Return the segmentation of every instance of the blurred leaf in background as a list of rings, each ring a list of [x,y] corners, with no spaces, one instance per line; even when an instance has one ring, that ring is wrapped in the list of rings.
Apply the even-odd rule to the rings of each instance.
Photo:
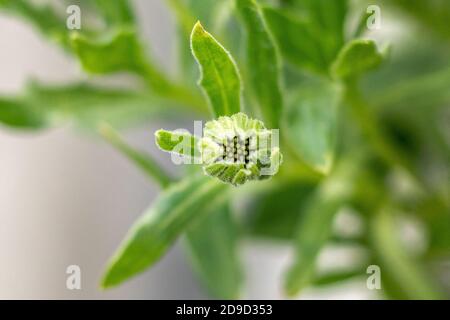
[[[212,209],[219,204],[214,200],[221,201],[225,190],[226,186],[214,180],[210,180],[204,176],[190,177],[184,181],[170,187],[134,225],[119,249],[110,261],[102,282],[104,288],[115,286],[149,267],[161,258],[161,257],[188,226],[193,223],[198,212],[207,212],[207,208]]]
[[[242,289],[242,268],[239,257],[240,233],[239,226],[228,205],[218,205],[212,212],[189,228],[185,237],[185,243],[189,257],[194,269],[199,275],[202,281],[213,295],[225,299],[236,299],[240,297]]]

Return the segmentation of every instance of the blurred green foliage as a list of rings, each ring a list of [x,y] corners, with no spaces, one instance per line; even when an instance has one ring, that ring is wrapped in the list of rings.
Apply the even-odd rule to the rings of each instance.
[[[162,187],[161,195],[135,224],[109,264],[102,283],[105,288],[117,285],[157,262],[180,235],[184,235],[187,251],[196,272],[214,297],[235,298],[240,296],[244,281],[239,255],[243,237],[289,243],[295,257],[284,278],[285,293],[294,296],[307,286],[324,286],[359,277],[364,279],[369,263],[381,267],[384,297],[399,299],[437,299],[450,297],[450,284],[443,281],[450,271],[433,267],[450,260],[450,89],[450,3],[445,0],[410,0],[370,1],[380,6],[382,15],[382,30],[369,31],[365,26],[367,2],[340,0],[165,0],[176,18],[180,70],[176,79],[162,69],[149,53],[139,32],[132,4],[128,1],[80,0],[76,2],[87,17],[80,31],[67,31],[65,6],[74,1],[60,1],[59,6],[38,4],[24,0],[0,0],[0,9],[25,21],[77,60],[86,72],[101,77],[125,72],[136,78],[134,89],[116,89],[85,82],[60,87],[32,83],[20,95],[0,97],[0,122],[7,128],[40,130],[71,121],[84,128],[99,128],[103,136]],[[197,165],[178,181],[164,171],[154,159],[124,142],[110,125],[128,127],[168,115],[211,118],[241,111],[264,120],[269,127],[280,128],[281,149],[286,159],[275,178],[235,189],[202,175]],[[316,263],[320,254],[328,244],[358,247],[367,254],[366,264],[320,274]],[[343,207],[351,207],[364,228],[358,237],[338,235],[333,225]],[[413,248],[402,232],[405,217],[418,223],[423,231],[423,249]],[[202,86],[209,99],[205,99],[193,83],[199,74],[189,46],[189,37],[193,28],[192,48],[203,75]],[[390,43],[391,53],[379,48],[386,47],[386,40]],[[239,211],[236,206],[243,198],[245,205]],[[395,36],[396,26],[400,26],[400,36]]]

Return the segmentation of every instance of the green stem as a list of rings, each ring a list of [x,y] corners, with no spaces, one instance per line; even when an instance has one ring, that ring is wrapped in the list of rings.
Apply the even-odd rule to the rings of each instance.
[[[330,272],[323,275],[317,276],[314,280],[312,284],[319,287],[324,286],[333,285],[337,283],[340,283],[358,278],[364,277],[366,274],[364,268],[360,267],[354,267],[354,268],[347,270]]]
[[[139,71],[140,74],[146,82],[149,87],[154,90],[154,92],[163,98],[167,99],[188,107],[193,111],[203,114],[207,114],[209,111],[204,99],[200,95],[195,93],[195,90],[176,83],[169,79],[152,65],[149,63],[144,63],[143,69]]]
[[[175,181],[173,177],[166,173],[164,169],[152,158],[148,155],[140,151],[134,149],[124,142],[117,132],[110,126],[106,124],[102,124],[99,129],[102,136],[129,159],[133,162],[141,169],[150,177],[154,179],[163,188],[168,187],[171,183]]]

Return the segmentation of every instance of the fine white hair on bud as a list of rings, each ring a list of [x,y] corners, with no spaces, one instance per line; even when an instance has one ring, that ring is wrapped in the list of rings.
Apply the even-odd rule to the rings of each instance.
[[[243,113],[238,113],[228,117],[224,116],[206,123],[205,125],[203,138],[199,141],[199,147],[202,158],[203,167],[206,174],[217,178],[224,182],[237,186],[241,185],[250,180],[260,180],[269,178],[277,172],[278,168],[282,161],[282,156],[277,145],[278,141],[274,141],[272,131],[265,128],[264,124],[258,120],[250,118]]]

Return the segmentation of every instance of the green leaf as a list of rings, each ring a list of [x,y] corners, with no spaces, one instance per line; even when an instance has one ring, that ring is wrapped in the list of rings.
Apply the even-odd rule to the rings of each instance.
[[[300,13],[305,15],[315,29],[319,31],[320,37],[318,40],[325,55],[328,65],[334,60],[339,50],[342,46],[344,42],[344,29],[348,7],[348,0],[294,0],[293,2],[298,9]]]
[[[69,120],[73,120],[79,125],[86,127],[96,128],[99,122],[105,121],[115,126],[125,126],[141,122],[159,115],[170,115],[170,107],[174,107],[150,94],[138,91],[117,89],[109,89],[101,88],[85,84],[77,84],[73,85],[58,87],[45,87],[32,85],[26,96],[26,101],[31,104],[39,104],[38,108],[43,111],[48,110],[50,119],[52,123],[57,124]]]
[[[150,177],[157,181],[160,185],[163,189],[171,184],[175,180],[167,174],[163,168],[153,159],[148,155],[141,151],[135,149],[128,145],[110,125],[105,123],[100,126],[99,130],[103,137],[108,141],[118,150],[123,153],[123,154],[140,168]]]
[[[146,56],[133,28],[122,27],[114,32],[105,35],[100,38],[94,37],[87,37],[76,32],[71,34],[71,45],[74,52],[80,61],[85,71],[89,73],[102,75],[120,72],[131,72],[143,78],[157,95],[179,102],[184,102],[197,107],[198,103],[197,99],[183,87],[173,83],[162,73],[158,69]]]
[[[337,109],[339,101],[339,92],[333,85],[327,82],[320,82],[308,86],[304,85],[299,92],[289,104],[285,119],[287,139],[293,149],[305,162],[320,173],[327,174],[332,167],[335,150],[337,131]]]
[[[105,74],[124,71],[139,73],[142,68],[145,64],[142,49],[140,44],[133,29],[125,28],[121,28],[116,32],[108,34],[102,38],[96,39],[89,38],[79,33],[72,33],[71,38],[71,44],[75,53],[79,59],[84,69],[88,72],[96,74]]]
[[[348,9],[348,0],[297,0],[296,2],[302,3],[308,10],[311,17],[317,24],[319,24],[322,30],[326,30],[329,32],[335,33],[335,37],[343,42],[343,32],[346,16]]]
[[[236,7],[240,14],[247,34],[247,57],[248,71],[250,75],[251,84],[260,107],[266,125],[271,128],[279,128],[279,122],[283,108],[283,101],[280,83],[280,64],[276,48],[272,38],[267,29],[262,13],[261,8],[255,0],[236,0]]]
[[[155,141],[158,147],[163,151],[174,153],[182,156],[189,157],[189,159],[193,160],[199,157],[198,142],[199,142],[198,138],[194,136],[187,132],[169,131],[161,129],[155,132]]]
[[[200,68],[201,76],[199,83],[207,97],[215,117],[224,116],[230,116],[240,111],[241,95],[241,82],[239,72],[235,63],[230,53],[205,30],[199,22],[193,28],[191,36],[191,46],[193,54],[197,61]]]
[[[364,40],[358,39],[350,42],[342,49],[332,67],[332,74],[335,78],[342,79],[347,79],[356,77],[375,69],[384,61],[386,54],[379,51],[375,42],[371,40]]]
[[[85,84],[75,84],[66,86],[46,87],[33,83],[28,85],[23,95],[14,97],[7,97],[0,99],[0,121],[10,126],[17,127],[39,128],[64,124],[68,122],[74,122],[79,126],[90,129],[96,129],[99,122],[104,121],[121,127],[144,121],[156,115],[170,115],[171,105],[156,98],[151,94],[128,90],[117,90],[101,88]]]
[[[280,9],[265,7],[263,10],[269,28],[273,35],[284,58],[292,64],[298,67],[315,73],[324,74],[328,74],[328,63],[318,40],[319,36],[312,28],[310,23],[306,20]]]
[[[186,244],[191,262],[195,270],[205,285],[214,296],[221,299],[237,299],[241,292],[241,286],[243,278],[241,266],[238,254],[239,236],[239,232],[237,223],[233,217],[228,205],[224,205],[213,209],[212,212],[189,228],[186,234]]]
[[[335,271],[316,277],[313,282],[314,286],[324,286],[333,285],[337,283],[346,281],[351,280],[358,277],[368,277],[364,269],[360,267],[361,268],[348,269],[350,270]]]
[[[113,287],[134,276],[156,263],[166,252],[182,232],[198,219],[215,207],[219,206],[218,202],[223,200],[227,189],[226,185],[204,176],[190,176],[189,178],[172,186],[160,195],[150,208],[137,220],[116,252],[109,263],[101,283],[103,288]]]
[[[21,128],[36,129],[40,128],[45,126],[45,117],[39,114],[36,110],[21,102],[6,98],[0,98],[0,123],[13,127]]]

